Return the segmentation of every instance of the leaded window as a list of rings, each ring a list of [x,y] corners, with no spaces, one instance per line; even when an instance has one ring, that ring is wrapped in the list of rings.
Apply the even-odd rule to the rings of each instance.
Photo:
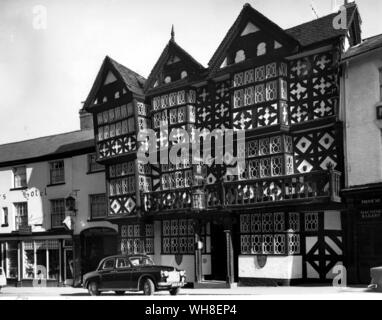
[[[257,103],[261,103],[265,101],[265,85],[263,84],[259,85],[258,84],[255,88],[255,102]]]
[[[121,225],[121,244],[120,248],[122,254],[133,254],[144,253],[149,255],[154,254],[154,228],[153,224],[149,224],[143,225],[144,230],[141,230],[142,225],[138,224],[132,225]]]
[[[277,82],[275,81],[271,81],[273,82],[268,82],[266,85],[266,100],[268,101],[272,101],[276,99],[277,99]]]
[[[181,219],[179,220],[166,220],[162,222],[162,254],[194,254],[195,251],[194,246],[194,239],[193,220]]]
[[[266,76],[265,66],[260,66],[262,67],[257,67],[255,70],[255,80],[256,82],[260,82],[265,80]]]
[[[305,215],[305,231],[308,232],[317,232],[319,227],[319,225],[318,212],[306,212]]]
[[[266,66],[266,78],[268,79],[275,78],[277,75],[277,64],[275,63],[271,63]]]
[[[300,254],[300,235],[297,231],[286,230],[286,218],[292,219],[294,221],[296,218],[295,214],[292,214],[292,218],[287,214],[282,212],[278,213],[264,213],[244,214],[240,215],[241,252],[241,254],[248,255],[291,255]]]
[[[236,90],[234,93],[234,108],[238,108],[243,107],[244,101],[244,90]]]
[[[251,86],[251,87],[246,88],[244,91],[244,106],[249,106],[254,104],[255,102],[255,98],[254,87]]]

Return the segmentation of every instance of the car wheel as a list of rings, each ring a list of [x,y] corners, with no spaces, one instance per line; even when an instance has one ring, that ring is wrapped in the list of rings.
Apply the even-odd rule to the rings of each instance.
[[[88,287],[88,291],[91,296],[99,296],[100,294],[99,290],[98,283],[94,281],[93,281],[89,283]]]
[[[155,290],[155,286],[152,280],[148,278],[144,280],[143,285],[143,291],[144,295],[150,296],[154,294]]]
[[[121,296],[125,294],[125,291],[115,291],[115,294]]]
[[[179,294],[180,290],[180,288],[174,288],[169,291],[170,293],[170,295],[175,296]]]

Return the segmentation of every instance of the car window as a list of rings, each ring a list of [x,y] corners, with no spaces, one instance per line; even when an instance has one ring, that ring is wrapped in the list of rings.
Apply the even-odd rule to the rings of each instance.
[[[153,261],[150,258],[146,257],[133,257],[135,258],[130,258],[130,261],[133,266],[139,266],[150,265],[154,265]]]
[[[121,269],[124,268],[128,268],[130,265],[128,259],[124,258],[117,258],[116,267],[117,268]]]
[[[112,269],[114,268],[114,259],[110,259],[106,260],[103,264],[102,268],[103,270]]]

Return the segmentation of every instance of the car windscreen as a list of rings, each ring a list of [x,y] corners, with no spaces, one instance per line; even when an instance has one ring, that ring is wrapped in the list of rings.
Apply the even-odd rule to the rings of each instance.
[[[148,257],[133,257],[129,258],[130,262],[133,266],[141,266],[154,265],[153,261]]]

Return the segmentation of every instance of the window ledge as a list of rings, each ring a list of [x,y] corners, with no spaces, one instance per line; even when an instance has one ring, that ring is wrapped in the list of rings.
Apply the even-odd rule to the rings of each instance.
[[[61,186],[66,184],[67,183],[63,182],[62,183],[50,184],[47,185],[48,189],[50,187]]]
[[[96,171],[89,171],[85,174],[89,175],[101,173],[104,173],[106,171],[104,170],[100,170]]]
[[[18,191],[27,190],[28,188],[26,185],[25,187],[11,188],[10,191]]]

